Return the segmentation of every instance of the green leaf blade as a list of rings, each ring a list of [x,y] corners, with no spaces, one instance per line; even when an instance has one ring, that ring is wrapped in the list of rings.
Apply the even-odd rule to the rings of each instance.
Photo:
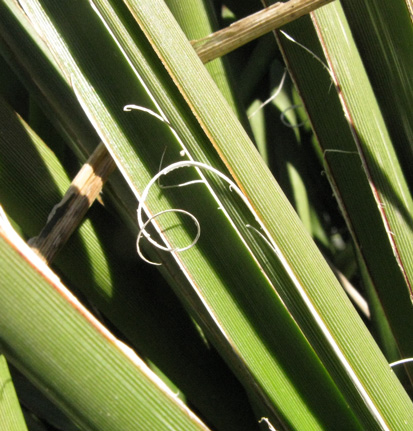
[[[4,355],[0,353],[0,386],[1,390],[0,405],[0,425],[2,429],[13,431],[27,431],[27,427],[25,423],[24,419],[13,384],[11,376],[8,368],[6,359]]]
[[[132,351],[113,337],[67,290],[50,270],[44,268],[29,249],[14,238],[2,215],[1,272],[3,287],[1,291],[1,314],[2,348],[18,366],[26,371],[34,381],[78,423],[85,429],[108,430],[132,429],[139,427],[163,430],[168,427],[186,430],[207,430],[205,426],[175,398]],[[42,309],[48,312],[38,312]],[[15,271],[8,270],[15,267]]]

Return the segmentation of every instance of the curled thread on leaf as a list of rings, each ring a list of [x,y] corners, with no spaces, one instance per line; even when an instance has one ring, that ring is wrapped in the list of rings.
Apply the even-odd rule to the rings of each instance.
[[[167,119],[166,119],[152,110],[151,109],[140,106],[139,105],[129,104],[130,105],[125,105],[123,109],[125,112],[129,112],[133,110],[137,110],[140,111],[145,112],[155,117],[161,121],[169,125],[171,125],[170,124]]]
[[[274,252],[278,257],[279,255],[279,253],[278,253],[276,248],[274,247],[266,236],[255,227],[249,224],[246,225],[247,228],[252,230],[258,234],[265,242]]]
[[[140,246],[140,241],[143,236],[150,242],[158,248],[165,251],[170,252],[180,252],[186,250],[190,248],[196,244],[200,236],[201,230],[200,225],[198,221],[194,215],[187,211],[180,209],[168,209],[159,212],[153,215],[141,226],[137,239],[137,250],[138,254],[142,259],[148,263],[155,265],[161,265],[161,263],[153,262],[144,257],[141,251]],[[184,214],[188,216],[193,220],[195,225],[197,229],[197,233],[192,243],[187,246],[179,248],[166,247],[153,240],[150,235],[145,229],[154,219],[164,214],[169,212],[180,213]]]
[[[165,185],[161,184],[160,177],[159,177],[157,181],[158,185],[161,189],[168,189],[182,187],[195,184],[204,183],[204,180],[194,180],[182,183],[169,185]],[[166,152],[167,148],[166,146],[162,154],[160,163],[159,168],[159,172],[162,170],[163,162]],[[181,150],[181,157],[185,156],[185,152]]]
[[[353,154],[358,155],[360,154],[356,151],[351,151],[336,149],[325,149],[323,153],[324,159],[328,152],[346,154]]]
[[[281,92],[283,88],[284,84],[287,74],[287,70],[285,70],[280,82],[279,87],[278,85],[277,89],[273,95],[262,103],[255,111],[248,116],[248,119],[250,119],[255,115],[264,107],[269,103],[278,97],[278,96]]]
[[[302,104],[295,104],[297,105],[293,105],[287,108],[281,113],[280,118],[281,122],[287,127],[292,128],[298,128],[303,126],[306,122],[306,120],[302,121],[301,122],[294,125],[289,123],[286,119],[285,116],[286,112],[302,107]]]
[[[142,212],[146,198],[152,185],[157,181],[159,187],[164,189],[169,188],[181,187],[201,182],[203,183],[203,180],[197,180],[179,184],[165,186],[160,183],[160,177],[171,171],[170,166],[161,170],[166,151],[166,147],[161,158],[160,165],[158,174],[154,176],[148,184],[143,193],[137,210],[138,218],[138,222],[140,230],[137,239],[137,251],[139,256],[148,263],[155,265],[161,265],[161,263],[153,262],[143,256],[140,246],[140,242],[143,236],[153,245],[159,249],[172,253],[187,250],[195,245],[199,239],[201,230],[199,222],[194,215],[182,209],[167,209],[159,212],[149,217],[144,223],[142,217]],[[185,214],[191,218],[196,226],[197,232],[195,237],[191,244],[184,247],[172,247],[163,245],[153,239],[146,229],[146,228],[150,223],[154,225],[154,220],[163,214],[171,212]],[[124,106],[123,110],[127,112],[134,110],[136,110],[147,113],[151,115],[166,124],[181,144],[182,143],[178,135],[167,119],[148,108],[138,105],[130,104]],[[180,154],[184,156],[188,153],[184,147]],[[185,166],[192,162],[184,161]]]
[[[162,170],[163,162],[167,149],[166,145],[165,147],[161,157],[158,171],[160,171]],[[161,188],[167,188],[167,186],[163,186],[160,181],[160,178],[158,178],[158,186]]]
[[[413,362],[413,358],[408,358],[400,360],[390,363],[389,366],[392,367],[406,363],[411,362]]]
[[[174,185],[165,186],[160,183],[161,176],[166,175],[175,170],[186,167],[193,167],[197,169],[203,169],[213,173],[229,184],[230,191],[234,190],[251,212],[260,226],[266,234],[266,236],[257,230],[279,257],[281,254],[247,198],[233,181],[225,175],[216,169],[204,163],[188,160],[174,163],[166,167],[161,169],[166,149],[161,158],[159,171],[149,182],[143,191],[137,211],[137,217],[140,230],[137,239],[137,251],[139,256],[148,263],[156,265],[160,265],[160,263],[153,262],[144,257],[140,248],[140,240],[144,237],[153,245],[159,249],[172,253],[187,250],[194,246],[197,242],[200,236],[200,225],[195,216],[187,211],[180,209],[167,209],[151,216],[144,223],[142,214],[149,191],[155,182],[158,182],[159,187],[164,189],[169,188],[183,187],[199,183],[207,183],[203,180],[194,180]],[[150,234],[146,231],[146,227],[151,223],[156,227],[154,220],[159,216],[169,212],[176,212],[184,214],[193,219],[197,229],[197,233],[192,243],[187,246],[180,248],[176,248],[163,245],[151,238]],[[167,124],[180,143],[182,143],[178,135],[167,119],[156,113],[150,109],[137,105],[131,104],[124,106],[124,111],[136,110],[148,113],[163,122]],[[279,86],[282,87],[286,75],[286,71]],[[187,154],[185,147],[181,152],[182,157]]]
[[[180,143],[182,143],[177,134],[175,130],[171,125],[168,120],[161,115],[148,108],[138,105],[132,104],[128,104],[123,107],[124,112],[130,112],[133,110],[135,110],[147,113],[156,118],[162,122],[168,125],[168,126],[172,132],[177,138]],[[159,169],[160,170],[162,169],[163,161],[166,153],[167,147],[165,147],[161,157]],[[164,186],[158,180],[158,184],[160,188],[171,188],[178,187],[174,185],[168,186]],[[180,154],[183,158],[187,153],[186,149],[182,149]]]
[[[285,81],[287,74],[287,70],[285,70],[281,79],[280,83],[275,92],[271,97],[266,100],[254,111],[248,117],[249,120],[254,116],[263,108],[269,103],[276,99],[281,92],[284,86]],[[287,108],[281,113],[280,118],[281,122],[286,126],[292,128],[298,128],[302,126],[307,122],[305,120],[297,124],[293,125],[288,122],[285,117],[285,113],[291,110],[296,109],[302,107],[301,103],[291,106]]]
[[[282,30],[280,30],[280,33],[284,35],[287,39],[294,43],[303,49],[307,52],[316,60],[322,65],[329,74],[333,82],[335,83],[335,78],[333,73],[331,69],[327,66],[323,60],[312,51],[304,45],[299,42]]]
[[[269,420],[268,418],[264,417],[262,417],[259,422],[260,423],[265,422],[268,426],[269,431],[276,431],[276,430]]]
[[[195,216],[184,210],[180,209],[169,209],[153,215],[147,221],[143,221],[142,211],[150,190],[153,185],[160,177],[178,169],[192,167],[203,170],[206,170],[213,173],[228,183],[230,187],[242,200],[248,208],[262,228],[264,228],[249,201],[236,184],[224,174],[211,166],[204,163],[188,160],[173,163],[159,171],[149,182],[143,191],[137,211],[137,217],[140,230],[137,240],[137,250],[141,258],[150,263],[160,265],[144,258],[140,250],[139,243],[143,236],[153,245],[158,248],[170,252],[177,252],[187,250],[196,244],[200,235],[200,226],[198,221]],[[163,245],[152,238],[146,229],[149,223],[154,222],[154,219],[165,212],[179,212],[187,215],[191,217],[197,227],[197,233],[196,237],[190,245],[182,248],[175,248]],[[174,186],[175,187],[180,187],[196,183],[198,180],[185,183]],[[270,246],[276,251],[277,249],[268,236],[266,239]]]

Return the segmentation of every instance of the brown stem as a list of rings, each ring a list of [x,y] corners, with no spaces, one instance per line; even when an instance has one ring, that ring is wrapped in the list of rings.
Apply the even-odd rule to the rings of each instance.
[[[39,235],[30,241],[31,246],[46,262],[51,262],[57,253],[63,246],[74,231],[80,224],[89,208],[102,190],[103,185],[109,176],[115,170],[115,163],[106,149],[103,143],[100,143],[88,160],[82,167],[72,182],[68,190],[61,201],[52,210],[45,225]]]
[[[211,34],[204,38],[191,42],[201,60],[205,63],[222,56],[269,32],[286,24],[314,10],[331,2],[333,0],[291,0],[285,3],[276,3],[258,12],[236,22],[232,24],[228,27]]]

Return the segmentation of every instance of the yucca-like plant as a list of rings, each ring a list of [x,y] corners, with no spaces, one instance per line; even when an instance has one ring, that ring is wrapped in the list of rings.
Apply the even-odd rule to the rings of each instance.
[[[272,6],[248,1],[168,0],[92,0],[88,1],[4,0],[0,2],[1,93],[0,108],[0,350],[0,430],[274,430],[413,430],[413,406],[411,400],[413,341],[413,244],[412,155],[413,71],[411,4],[409,0],[297,1]],[[228,58],[218,58],[239,46]]]

